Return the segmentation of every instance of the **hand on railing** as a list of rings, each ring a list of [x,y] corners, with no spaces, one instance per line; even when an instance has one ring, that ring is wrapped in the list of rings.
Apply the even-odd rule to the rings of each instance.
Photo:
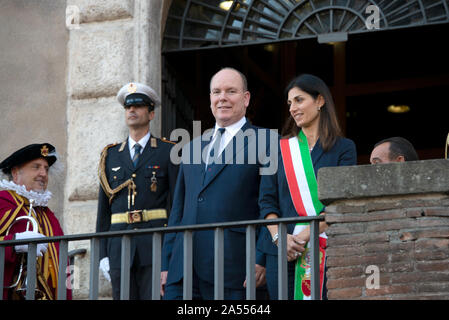
[[[110,270],[109,259],[108,257],[104,257],[104,258],[100,260],[99,267],[99,268],[102,272],[105,278],[110,282],[111,282],[111,280],[109,272]]]
[[[36,238],[45,238],[45,236],[37,232],[31,231],[27,231],[23,232],[17,233],[15,235],[15,240],[20,240]],[[42,256],[46,252],[48,247],[48,243],[38,243],[36,249],[36,255],[38,256]],[[28,252],[28,247],[27,243],[22,245],[16,245],[14,248],[17,253],[23,253]]]

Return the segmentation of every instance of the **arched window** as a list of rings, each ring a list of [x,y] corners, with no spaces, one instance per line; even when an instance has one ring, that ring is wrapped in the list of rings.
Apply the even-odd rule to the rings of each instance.
[[[370,32],[374,30],[386,30],[449,22],[449,3],[444,0],[411,1],[407,0],[238,0],[231,1],[214,0],[173,0],[167,20],[164,38],[163,52],[180,50],[241,45],[246,44],[304,39],[339,33],[345,35],[355,33]]]

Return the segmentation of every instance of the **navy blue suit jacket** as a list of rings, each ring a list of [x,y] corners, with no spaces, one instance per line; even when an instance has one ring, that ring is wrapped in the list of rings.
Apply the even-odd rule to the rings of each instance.
[[[262,176],[259,201],[260,211],[260,218],[263,219],[270,213],[276,213],[280,218],[289,217],[297,217],[298,215],[294,207],[291,197],[284,169],[281,153],[279,148],[278,170],[276,174]],[[317,177],[318,170],[323,167],[343,166],[356,165],[357,163],[356,147],[352,140],[345,138],[339,138],[329,151],[324,152],[318,140],[314,148],[311,153],[311,156],[315,174]],[[277,246],[273,244],[271,236],[267,228],[263,227],[261,230],[260,240],[258,243],[258,249],[264,253],[268,254],[277,255],[278,250]],[[287,232],[293,234],[294,224],[287,226]]]
[[[233,160],[229,163],[212,165],[204,181],[205,165],[203,159],[198,164],[183,160],[180,166],[171,213],[168,225],[175,226],[259,219],[259,213],[258,201],[260,178],[259,169],[264,165],[256,158],[256,163],[235,164],[236,159],[243,155],[248,160],[248,151],[258,145],[259,131],[265,131],[267,138],[269,130],[255,127],[246,122],[239,133],[249,134],[243,145],[235,147],[236,136],[230,142],[222,154],[233,148]],[[224,284],[226,288],[235,289],[241,289],[246,276],[245,271],[245,259],[246,255],[245,240],[246,228],[231,228],[224,231]],[[193,266],[196,273],[201,279],[210,283],[214,283],[214,230],[196,231],[193,235]],[[162,271],[168,271],[167,284],[179,282],[183,277],[183,233],[171,233],[165,235],[162,258]],[[192,151],[195,143],[201,143],[201,152],[208,146],[209,141],[199,141],[195,139],[187,145],[191,154],[190,161],[194,156]],[[185,157],[186,148],[183,148],[183,157]]]

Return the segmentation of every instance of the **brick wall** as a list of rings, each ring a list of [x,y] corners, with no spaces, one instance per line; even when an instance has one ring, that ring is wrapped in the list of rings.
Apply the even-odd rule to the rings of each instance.
[[[326,220],[329,225],[327,257],[327,277],[328,299],[449,299],[449,162],[445,160],[430,160],[396,164],[339,168],[328,168],[320,170],[318,181],[320,198],[326,205]]]

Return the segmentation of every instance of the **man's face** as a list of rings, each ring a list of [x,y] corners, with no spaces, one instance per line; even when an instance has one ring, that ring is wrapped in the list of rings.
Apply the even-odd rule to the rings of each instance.
[[[154,118],[154,110],[150,112],[148,106],[137,106],[131,105],[133,106],[125,107],[125,120],[128,127],[131,128],[137,129],[142,127],[146,127],[148,126],[150,121]]]
[[[237,72],[233,70],[226,69],[218,72],[213,78],[211,82],[211,91],[210,96],[211,106],[211,110],[215,118],[218,125],[222,127],[225,127],[235,123],[245,116],[247,107],[248,107],[250,99],[250,95],[249,91],[244,91],[243,84],[241,77]]]
[[[390,142],[386,142],[381,144],[374,148],[371,154],[370,159],[370,163],[373,164],[387,163],[394,162],[404,162],[405,160],[404,156],[399,156],[395,159],[391,159],[390,150]]]
[[[19,166],[12,168],[11,173],[13,177],[13,182],[19,185],[24,185],[28,191],[34,190],[32,191],[42,192],[47,189],[48,181],[48,172],[49,168],[47,160],[40,158],[28,162]]]

